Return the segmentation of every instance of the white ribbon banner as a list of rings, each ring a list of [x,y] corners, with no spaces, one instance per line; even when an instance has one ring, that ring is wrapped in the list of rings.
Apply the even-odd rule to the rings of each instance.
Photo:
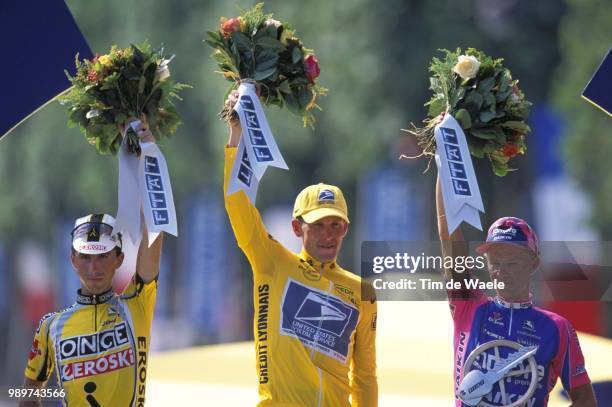
[[[439,172],[449,235],[464,221],[481,230],[482,230],[479,211],[484,213],[484,208],[465,135],[460,125],[450,114],[446,114],[441,122],[435,127],[436,151],[435,157]]]
[[[263,108],[256,93],[255,85],[251,83],[241,83],[238,89],[239,99],[234,108],[238,114],[242,129],[242,134],[229,182],[227,195],[232,194],[240,190],[244,190],[254,206],[259,183],[267,168],[271,166],[284,169],[289,169],[278,148],[264,113]]]
[[[140,142],[141,150],[140,157],[127,151],[127,138],[124,132],[123,141],[119,153],[119,176],[118,209],[116,220],[116,229],[127,233],[135,244],[142,233],[140,209],[142,207],[147,228],[149,245],[153,243],[162,231],[176,236],[178,235],[176,215],[170,179],[165,158],[155,143],[151,142]],[[129,124],[137,134],[140,125],[140,121],[134,121]]]

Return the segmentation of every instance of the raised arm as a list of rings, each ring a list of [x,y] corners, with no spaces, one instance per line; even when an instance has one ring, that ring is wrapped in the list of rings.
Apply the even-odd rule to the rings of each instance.
[[[450,256],[454,258],[460,256],[468,256],[468,249],[460,229],[458,228],[451,234],[449,235],[443,199],[439,175],[436,182],[436,206],[439,237],[441,243],[442,253],[443,256]],[[448,280],[452,278],[456,280],[467,278],[469,274],[467,271],[459,273],[451,269],[444,269],[444,278]]]
[[[271,260],[273,256],[269,253],[273,250],[283,250],[282,246],[273,239],[268,233],[258,210],[251,202],[243,190],[227,195],[231,173],[235,160],[241,159],[237,155],[237,147],[240,141],[242,130],[238,117],[229,120],[229,136],[225,151],[224,184],[223,192],[226,210],[238,245],[243,251],[249,260],[255,273],[258,269],[267,270],[266,266]],[[232,92],[225,103],[231,107],[237,102],[238,92]]]
[[[138,250],[136,266],[136,272],[145,284],[156,279],[159,273],[161,254],[163,242],[163,232],[159,235],[153,244],[149,247],[148,231],[146,225],[143,212],[141,207],[141,223],[143,226],[143,236]],[[143,115],[140,117],[141,123],[138,131],[138,135],[141,141],[150,142],[155,142],[155,138],[148,127],[147,117]]]
[[[163,241],[163,232],[159,235],[153,244],[149,247],[148,231],[144,220],[144,216],[141,211],[141,221],[143,225],[143,236],[138,251],[136,265],[136,273],[138,274],[145,284],[154,280],[159,275],[160,263]]]

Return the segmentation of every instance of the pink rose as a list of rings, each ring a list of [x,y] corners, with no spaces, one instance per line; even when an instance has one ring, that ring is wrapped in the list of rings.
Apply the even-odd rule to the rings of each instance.
[[[305,74],[310,82],[314,83],[315,79],[320,75],[320,69],[317,58],[311,54],[305,58],[304,64],[304,68]]]
[[[221,24],[221,30],[224,36],[227,37],[232,33],[235,32],[240,32],[241,30],[240,20],[237,18],[231,18]]]

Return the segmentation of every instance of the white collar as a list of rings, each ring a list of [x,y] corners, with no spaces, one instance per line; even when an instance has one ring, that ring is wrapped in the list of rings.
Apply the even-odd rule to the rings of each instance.
[[[501,306],[506,308],[519,309],[523,309],[530,308],[533,304],[532,296],[530,293],[528,301],[524,301],[515,302],[511,301],[507,301],[501,298],[499,295],[495,297],[495,302]]]

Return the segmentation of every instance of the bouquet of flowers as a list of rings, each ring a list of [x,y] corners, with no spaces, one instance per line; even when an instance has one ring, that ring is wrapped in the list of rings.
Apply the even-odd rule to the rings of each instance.
[[[305,48],[288,23],[273,19],[271,14],[263,13],[263,3],[259,3],[251,9],[242,12],[240,16],[228,19],[222,17],[218,31],[208,31],[205,42],[214,49],[212,56],[218,64],[224,77],[232,83],[225,97],[242,82],[255,82],[262,102],[266,105],[286,106],[290,111],[302,117],[304,125],[313,127],[315,120],[311,110],[315,107],[321,109],[315,102],[318,95],[325,95],[327,90],[316,83],[320,70],[317,59],[312,50]],[[232,110],[226,107],[221,111],[220,116],[227,121],[232,114]]]
[[[513,79],[510,71],[502,65],[502,59],[493,59],[477,49],[469,48],[463,53],[459,48],[454,52],[442,50],[445,54],[443,59],[433,58],[429,70],[433,74],[430,78],[430,88],[433,92],[431,99],[425,104],[428,108],[428,118],[424,120],[425,127],[415,128],[410,132],[416,136],[419,144],[423,149],[423,154],[433,156],[436,149],[434,130],[443,114],[451,114],[457,121],[465,133],[471,155],[478,158],[486,157],[491,161],[494,173],[499,176],[505,176],[509,170],[509,161],[518,154],[524,154],[526,150],[525,136],[531,131],[526,122],[531,104],[518,86],[518,80]]]
[[[108,54],[98,55],[91,60],[80,61],[77,54],[75,61],[78,73],[73,77],[66,73],[73,86],[59,98],[60,103],[68,107],[68,126],[73,127],[78,125],[90,143],[101,153],[117,153],[122,142],[122,133],[121,128],[130,117],[146,118],[150,129],[156,138],[170,135],[175,132],[181,120],[172,101],[173,98],[180,99],[178,92],[189,85],[176,83],[169,79],[170,74],[168,65],[172,58],[164,59],[163,50],[151,50],[148,42],[139,46],[133,45],[122,50],[114,44]],[[139,152],[139,144],[135,132],[127,131],[129,152]]]

